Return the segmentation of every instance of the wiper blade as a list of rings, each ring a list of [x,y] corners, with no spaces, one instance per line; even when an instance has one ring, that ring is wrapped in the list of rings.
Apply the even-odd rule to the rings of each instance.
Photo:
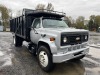
[[[55,25],[46,25],[52,27],[58,27]]]
[[[64,26],[57,26],[60,27],[66,27]]]

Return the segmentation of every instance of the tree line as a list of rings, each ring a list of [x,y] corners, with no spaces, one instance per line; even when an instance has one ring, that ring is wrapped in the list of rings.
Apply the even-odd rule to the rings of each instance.
[[[69,26],[70,27],[74,27],[80,29],[88,29],[90,31],[98,31],[98,29],[100,26],[100,15],[91,15],[89,18],[89,20],[84,20],[86,19],[82,16],[80,16],[75,20],[71,18],[73,17],[69,17],[65,16],[65,21]]]
[[[4,30],[5,32],[6,28],[9,24],[9,19],[10,15],[9,17],[9,11],[7,7],[3,5],[0,5],[0,11],[1,15],[0,20],[0,25],[3,25],[4,26]]]
[[[66,23],[67,23],[69,27],[72,27],[80,29],[87,29],[91,31],[98,31],[98,29],[100,26],[100,15],[91,15],[89,19],[90,20],[85,20],[84,16],[80,16],[75,20],[70,16],[65,16],[64,19]],[[8,25],[9,27],[9,20],[12,16],[11,11],[11,9],[9,9],[5,6],[4,5],[0,5],[1,18],[2,22],[1,24],[1,20],[0,23],[0,25],[3,24],[4,28],[4,31]],[[43,4],[38,4],[35,9],[38,10],[43,10],[44,12],[44,8],[45,9],[49,11],[53,11],[54,9],[54,7],[52,3],[48,3],[47,6]]]

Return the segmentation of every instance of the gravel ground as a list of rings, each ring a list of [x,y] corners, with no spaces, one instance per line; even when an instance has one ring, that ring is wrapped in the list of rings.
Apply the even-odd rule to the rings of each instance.
[[[100,44],[100,33],[92,32],[90,32],[89,43],[90,44]]]
[[[25,43],[22,47],[18,48],[14,47],[13,43],[12,42],[12,34],[8,32],[0,32],[0,75],[100,75],[100,49],[98,48],[96,48],[90,47],[90,51],[88,55],[86,57],[79,61],[68,61],[64,63],[58,64],[55,65],[55,69],[51,72],[49,73],[45,73],[47,72],[42,71],[38,65],[36,57],[33,56],[33,55],[29,53],[27,47],[26,49]],[[100,40],[99,40],[100,38],[98,38],[99,39],[97,40],[99,41],[92,39],[98,37],[92,36],[93,37],[89,36],[91,37],[89,38],[94,40],[92,40],[93,43],[97,41],[99,43]]]

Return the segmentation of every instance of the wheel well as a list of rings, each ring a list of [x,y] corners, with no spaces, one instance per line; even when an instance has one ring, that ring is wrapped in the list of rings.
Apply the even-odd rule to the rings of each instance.
[[[43,46],[46,46],[49,50],[51,54],[50,46],[46,43],[41,41],[38,43],[38,48],[39,48],[39,46],[43,45]],[[38,49],[37,49],[38,50]]]

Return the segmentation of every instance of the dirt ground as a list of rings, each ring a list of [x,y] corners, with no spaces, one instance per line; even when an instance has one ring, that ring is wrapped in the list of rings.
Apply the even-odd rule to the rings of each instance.
[[[45,72],[41,70],[37,62],[36,56],[35,58],[32,54],[30,54],[26,46],[25,45],[24,43],[23,46],[19,48],[14,47],[13,42],[12,34],[8,32],[0,32],[0,75],[100,75],[100,48],[98,48],[90,47],[90,50],[88,55],[84,58],[79,61],[68,61],[64,63],[58,64],[56,64],[54,70],[52,72],[48,73]],[[93,36],[91,37],[90,35],[90,39],[93,39],[94,41],[93,37],[97,38],[95,37],[97,36]],[[96,39],[95,39],[96,41],[98,40]],[[98,37],[100,37],[99,35]],[[99,39],[98,41],[100,41]]]

